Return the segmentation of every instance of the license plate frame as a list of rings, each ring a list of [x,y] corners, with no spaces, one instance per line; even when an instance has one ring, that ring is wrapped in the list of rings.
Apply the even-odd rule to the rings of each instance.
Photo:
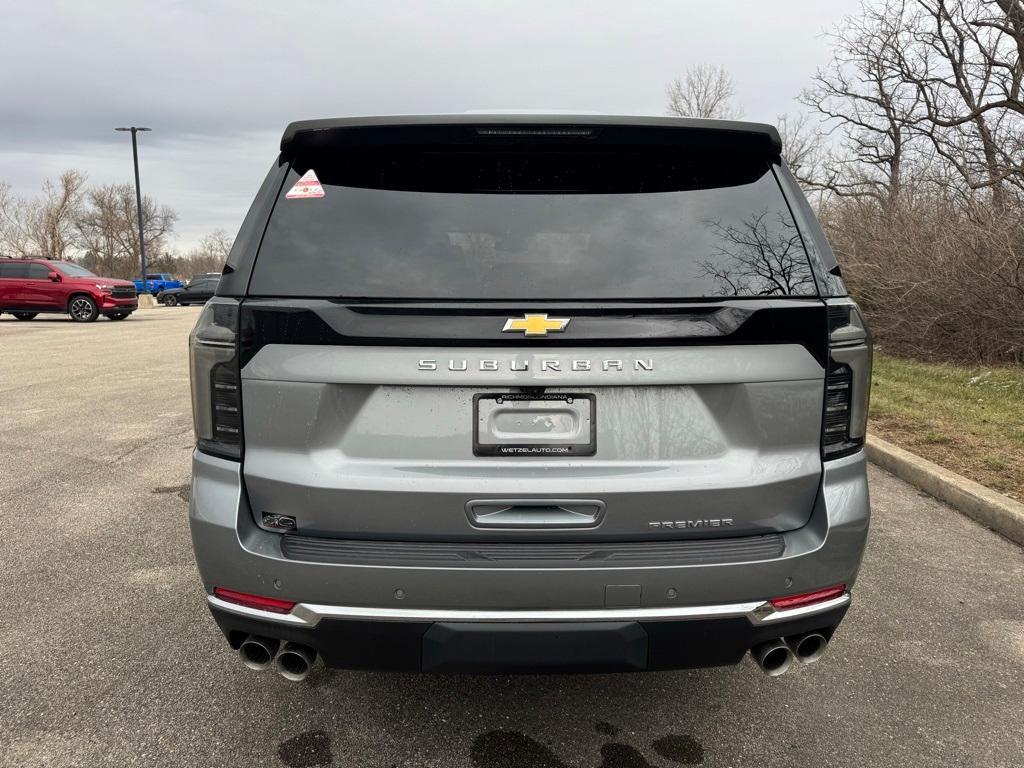
[[[596,395],[592,393],[478,393],[473,396],[473,452],[475,456],[527,458],[547,458],[592,456],[596,454]],[[526,437],[505,442],[498,442],[491,438],[481,439],[481,429],[495,408],[507,403],[550,403],[552,412],[558,404],[568,408],[578,415],[580,422],[579,435],[587,437],[586,441],[557,441],[547,440],[532,442]],[[538,406],[524,406],[524,413],[542,413],[546,409]],[[496,401],[493,406],[486,401]]]

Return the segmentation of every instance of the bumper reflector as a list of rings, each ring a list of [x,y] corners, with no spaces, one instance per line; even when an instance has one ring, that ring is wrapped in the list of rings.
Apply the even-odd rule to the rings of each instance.
[[[295,602],[238,592],[233,590],[217,587],[213,591],[215,596],[226,601],[261,610],[277,613],[289,613],[296,604]]]
[[[798,595],[775,598],[770,600],[771,605],[778,610],[790,609],[826,601],[839,597],[845,593],[846,589],[846,584],[841,584],[836,586]]]

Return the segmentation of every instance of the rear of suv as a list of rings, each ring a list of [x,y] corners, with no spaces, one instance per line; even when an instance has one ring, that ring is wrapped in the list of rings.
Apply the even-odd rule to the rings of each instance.
[[[820,657],[849,606],[870,520],[863,446],[872,355],[869,336],[814,215],[782,160],[779,133],[767,125],[668,118],[467,115],[294,122],[236,240],[214,298],[205,306],[190,339],[196,443],[190,513],[194,550],[214,619],[248,666],[302,679],[318,656],[331,667],[449,672],[559,672],[658,670],[738,663],[747,651],[771,675]]]
[[[112,320],[123,320],[138,308],[136,290],[132,282],[113,278],[98,277],[82,266],[67,261],[34,259],[0,259],[0,313],[9,312],[19,320],[31,320],[41,313],[67,314],[75,322],[93,322],[102,314]]]

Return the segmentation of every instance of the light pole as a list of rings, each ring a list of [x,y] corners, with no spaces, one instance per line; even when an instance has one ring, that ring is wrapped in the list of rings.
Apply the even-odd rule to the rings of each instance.
[[[117,127],[116,131],[131,131],[136,196],[137,202],[137,215],[138,221],[142,287],[139,293],[148,293],[146,277],[146,262],[144,240],[143,215],[139,175],[139,167],[137,145],[137,133],[151,131],[151,128],[131,126],[132,127]]]

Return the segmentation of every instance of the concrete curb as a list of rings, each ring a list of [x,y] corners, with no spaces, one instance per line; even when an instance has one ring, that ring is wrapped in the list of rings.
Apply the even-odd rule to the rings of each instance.
[[[960,512],[1019,544],[1024,545],[1024,505],[1014,500],[873,435],[868,435],[866,447],[867,458],[875,464],[932,496],[950,505]]]

